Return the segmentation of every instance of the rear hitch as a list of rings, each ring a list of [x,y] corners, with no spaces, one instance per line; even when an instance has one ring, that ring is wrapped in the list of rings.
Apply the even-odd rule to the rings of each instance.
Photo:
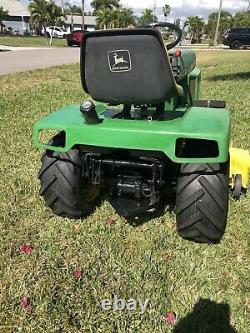
[[[88,177],[91,184],[102,185],[108,190],[108,194],[111,205],[122,215],[125,217],[136,216],[141,215],[147,211],[156,208],[160,201],[160,188],[164,185],[163,174],[164,164],[159,161],[159,160],[151,158],[139,158],[138,160],[116,159],[96,154],[86,153],[84,159],[85,177]]]

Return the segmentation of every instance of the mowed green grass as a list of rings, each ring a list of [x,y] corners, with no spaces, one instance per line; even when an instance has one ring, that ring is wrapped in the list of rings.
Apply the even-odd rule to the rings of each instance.
[[[39,47],[43,46],[46,47],[48,46],[48,42],[46,38],[38,36],[34,37],[14,37],[4,36],[0,36],[0,45],[4,45],[14,47]],[[52,46],[67,46],[67,44],[66,39],[61,39],[53,38],[53,42]]]
[[[0,144],[1,150],[0,189],[0,332],[58,332],[69,333],[78,332],[169,333],[248,333],[250,325],[248,320],[250,307],[249,288],[249,260],[247,242],[250,216],[249,195],[236,202],[231,199],[227,230],[222,242],[215,246],[194,244],[181,239],[176,233],[174,214],[166,212],[164,216],[152,220],[138,227],[133,227],[120,218],[106,201],[87,219],[76,221],[56,217],[46,208],[38,193],[39,185],[37,178],[41,153],[35,149],[32,143],[32,127],[35,121],[63,105],[81,101],[86,97],[81,89],[78,65],[73,65],[0,77]],[[232,112],[232,138],[236,146],[249,149],[250,65],[250,53],[246,51],[239,52],[225,51],[199,51],[198,64],[203,68],[202,98],[226,100]],[[114,295],[127,299],[151,299],[146,312],[143,316],[138,311],[103,311],[99,303],[104,299],[111,299]],[[176,326],[169,324],[163,318],[170,311],[176,313]],[[20,300],[23,296],[30,297],[31,307],[25,310],[20,305]],[[30,243],[34,250],[28,254],[21,254],[20,247],[25,243]],[[78,270],[83,274],[78,281],[72,274]],[[110,218],[117,222],[113,225],[106,223]]]

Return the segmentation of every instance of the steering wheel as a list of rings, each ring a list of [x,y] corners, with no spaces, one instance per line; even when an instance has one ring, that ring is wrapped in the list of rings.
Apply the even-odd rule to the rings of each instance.
[[[173,48],[181,41],[182,37],[182,31],[177,25],[170,23],[160,22],[156,22],[158,23],[154,23],[150,24],[150,27],[154,28],[154,29],[158,27],[165,27],[169,28],[173,30],[177,33],[177,39],[173,42],[169,44],[166,45],[167,50],[169,50]]]

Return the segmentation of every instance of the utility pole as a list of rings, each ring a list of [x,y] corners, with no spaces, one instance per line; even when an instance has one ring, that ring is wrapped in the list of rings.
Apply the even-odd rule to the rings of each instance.
[[[221,13],[222,11],[223,0],[220,0],[220,5],[218,15],[217,21],[215,34],[214,39],[214,47],[217,47],[218,43],[218,36],[220,24]]]
[[[62,13],[64,16],[65,11],[64,10],[64,0],[61,0]]]
[[[82,29],[84,30],[85,25],[84,10],[84,0],[82,0]]]
[[[157,3],[156,0],[154,0],[154,4],[153,15],[153,24],[155,22],[156,12]]]

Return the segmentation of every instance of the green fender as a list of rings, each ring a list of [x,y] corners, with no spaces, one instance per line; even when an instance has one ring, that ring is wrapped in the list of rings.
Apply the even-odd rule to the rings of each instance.
[[[226,109],[196,107],[182,108],[178,108],[174,111],[165,111],[165,116],[166,120],[160,121],[114,119],[104,118],[103,114],[107,108],[104,104],[98,104],[96,107],[99,117],[103,119],[103,122],[97,125],[85,125],[83,116],[79,110],[79,105],[75,104],[66,106],[59,110],[50,114],[37,122],[34,126],[33,139],[35,146],[41,149],[48,149],[60,152],[65,152],[75,145],[85,145],[114,148],[154,151],[162,152],[168,156],[171,161],[178,163],[221,163],[227,161],[229,154],[230,132],[230,112]],[[218,156],[205,158],[195,157],[190,158],[176,157],[176,141],[181,138],[190,139],[212,140],[218,143],[219,152]],[[66,135],[66,140],[65,147],[52,147],[39,141],[39,131],[50,130],[65,131]]]

